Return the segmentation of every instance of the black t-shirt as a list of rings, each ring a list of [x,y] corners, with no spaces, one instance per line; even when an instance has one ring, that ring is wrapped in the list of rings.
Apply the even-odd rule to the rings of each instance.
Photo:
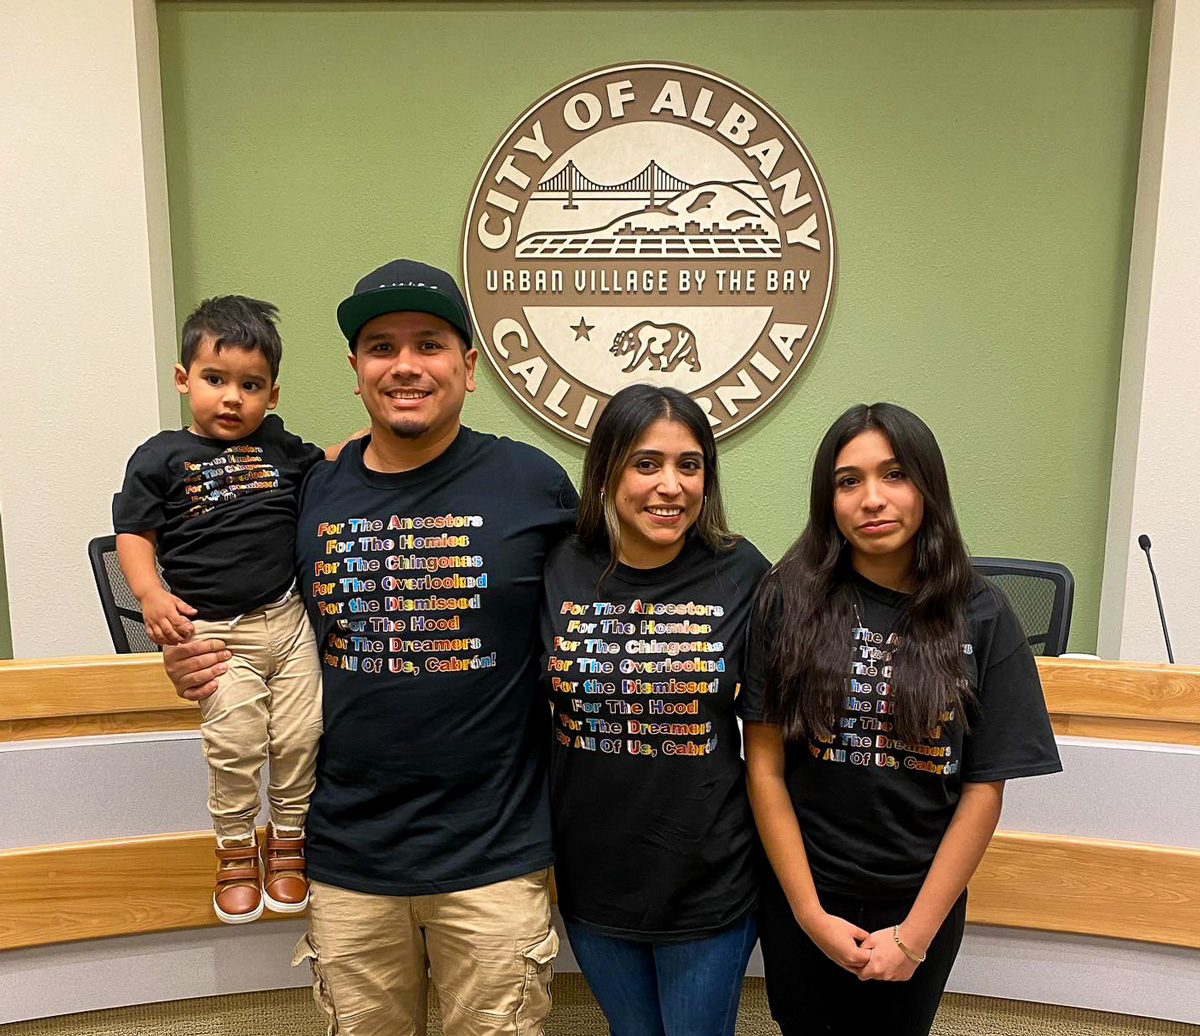
[[[545,569],[543,684],[554,706],[551,789],[559,906],[565,917],[617,937],[662,940],[699,938],[726,927],[754,908],[757,892],[752,855],[756,842],[746,794],[734,700],[741,674],[747,620],[756,584],[770,565],[748,540],[716,553],[694,536],[668,565],[644,571],[621,565],[599,586],[608,558],[596,556],[573,537],[554,550]]]
[[[545,556],[573,525],[577,495],[562,467],[533,447],[463,428],[446,452],[416,470],[392,474],[370,471],[362,461],[367,438],[348,445],[337,461],[315,470],[303,489],[297,539],[300,580],[322,658],[324,728],[307,825],[309,870],[315,880],[373,894],[420,895],[477,887],[547,866],[552,862],[546,772],[549,721],[538,691],[537,621]]]
[[[277,600],[294,580],[294,549],[298,491],[305,472],[324,457],[323,450],[286,431],[281,418],[270,413],[252,434],[234,441],[205,438],[185,429],[160,432],[137,449],[128,463],[122,490],[113,497],[114,530],[118,533],[156,532],[158,560],[170,591],[198,610],[196,618],[207,620],[230,618]]]
[[[847,634],[854,650],[846,696],[836,718],[835,735],[824,741],[813,739],[786,743],[786,779],[799,822],[814,882],[820,889],[867,898],[917,893],[958,803],[963,782],[987,782],[1058,772],[1061,766],[1035,663],[1024,634],[1005,597],[979,577],[964,610],[969,641],[963,647],[967,678],[978,703],[969,714],[969,733],[954,714],[919,743],[897,742],[888,724],[889,699],[904,692],[889,683],[894,629],[907,597],[854,574],[859,622]],[[742,714],[747,721],[763,721],[764,649],[779,621],[777,615],[768,615],[752,634]]]

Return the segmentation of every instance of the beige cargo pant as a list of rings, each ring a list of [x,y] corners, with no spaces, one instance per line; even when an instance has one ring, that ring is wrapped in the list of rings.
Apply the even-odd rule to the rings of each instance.
[[[303,829],[313,786],[317,746],[322,731],[321,672],[313,632],[298,594],[292,593],[282,601],[239,617],[235,622],[194,620],[195,638],[220,638],[232,653],[227,672],[218,677],[218,690],[200,702],[203,747],[209,773],[209,810],[220,845],[253,839],[254,823],[260,809],[260,769],[269,760],[268,798],[271,818],[277,829]]]
[[[292,965],[311,960],[315,1000],[329,1018],[329,1036],[424,1036],[429,981],[436,989],[445,1036],[543,1036],[543,1025],[550,1009],[551,963],[558,950],[558,936],[550,922],[548,870],[539,871],[474,889],[414,897],[368,895],[313,881],[309,910],[309,931],[298,944]]]

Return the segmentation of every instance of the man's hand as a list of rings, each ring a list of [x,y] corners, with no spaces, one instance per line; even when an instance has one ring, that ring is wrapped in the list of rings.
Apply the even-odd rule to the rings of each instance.
[[[871,933],[863,943],[863,948],[870,951],[870,961],[858,972],[860,980],[905,981],[911,978],[918,966],[917,962],[905,955],[895,940],[892,928],[888,927]]]
[[[217,677],[228,669],[226,662],[232,656],[220,639],[189,641],[185,643],[165,646],[163,652],[164,667],[179,696],[188,700],[197,701],[207,697],[217,689]]]
[[[803,927],[807,935],[829,959],[851,973],[859,976],[872,957],[864,942],[869,937],[869,933],[846,920],[827,913],[823,913]]]
[[[140,601],[146,632],[156,645],[164,646],[182,643],[192,635],[194,627],[187,617],[196,614],[196,609],[160,586],[148,590]]]

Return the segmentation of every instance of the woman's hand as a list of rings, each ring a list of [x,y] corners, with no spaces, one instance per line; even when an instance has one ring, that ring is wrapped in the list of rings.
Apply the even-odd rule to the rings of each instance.
[[[869,963],[858,972],[860,980],[905,981],[911,978],[919,963],[907,956],[896,942],[892,928],[888,927],[871,933],[863,943],[863,948],[870,951]],[[906,940],[905,945],[914,951],[924,955],[924,948],[913,947]]]
[[[861,976],[861,971],[872,959],[872,955],[865,942],[871,937],[869,933],[848,921],[837,916],[822,912],[801,926],[807,935],[831,961],[853,974]]]
[[[182,644],[165,646],[163,650],[164,668],[176,691],[177,695],[188,700],[197,701],[207,697],[217,689],[217,677],[228,669],[226,663],[231,657],[231,652],[226,650],[223,642],[216,639],[188,641]]]

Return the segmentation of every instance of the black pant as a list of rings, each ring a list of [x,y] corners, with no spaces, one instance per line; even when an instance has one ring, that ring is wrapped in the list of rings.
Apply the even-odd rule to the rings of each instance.
[[[966,892],[958,899],[928,949],[927,957],[907,982],[862,981],[827,958],[797,924],[784,895],[772,873],[762,881],[759,924],[769,1005],[783,1036],[862,1031],[893,1036],[928,1036],[950,971],[959,950],[965,928]],[[915,898],[867,900],[818,891],[825,912],[844,918],[870,933],[902,922]]]

